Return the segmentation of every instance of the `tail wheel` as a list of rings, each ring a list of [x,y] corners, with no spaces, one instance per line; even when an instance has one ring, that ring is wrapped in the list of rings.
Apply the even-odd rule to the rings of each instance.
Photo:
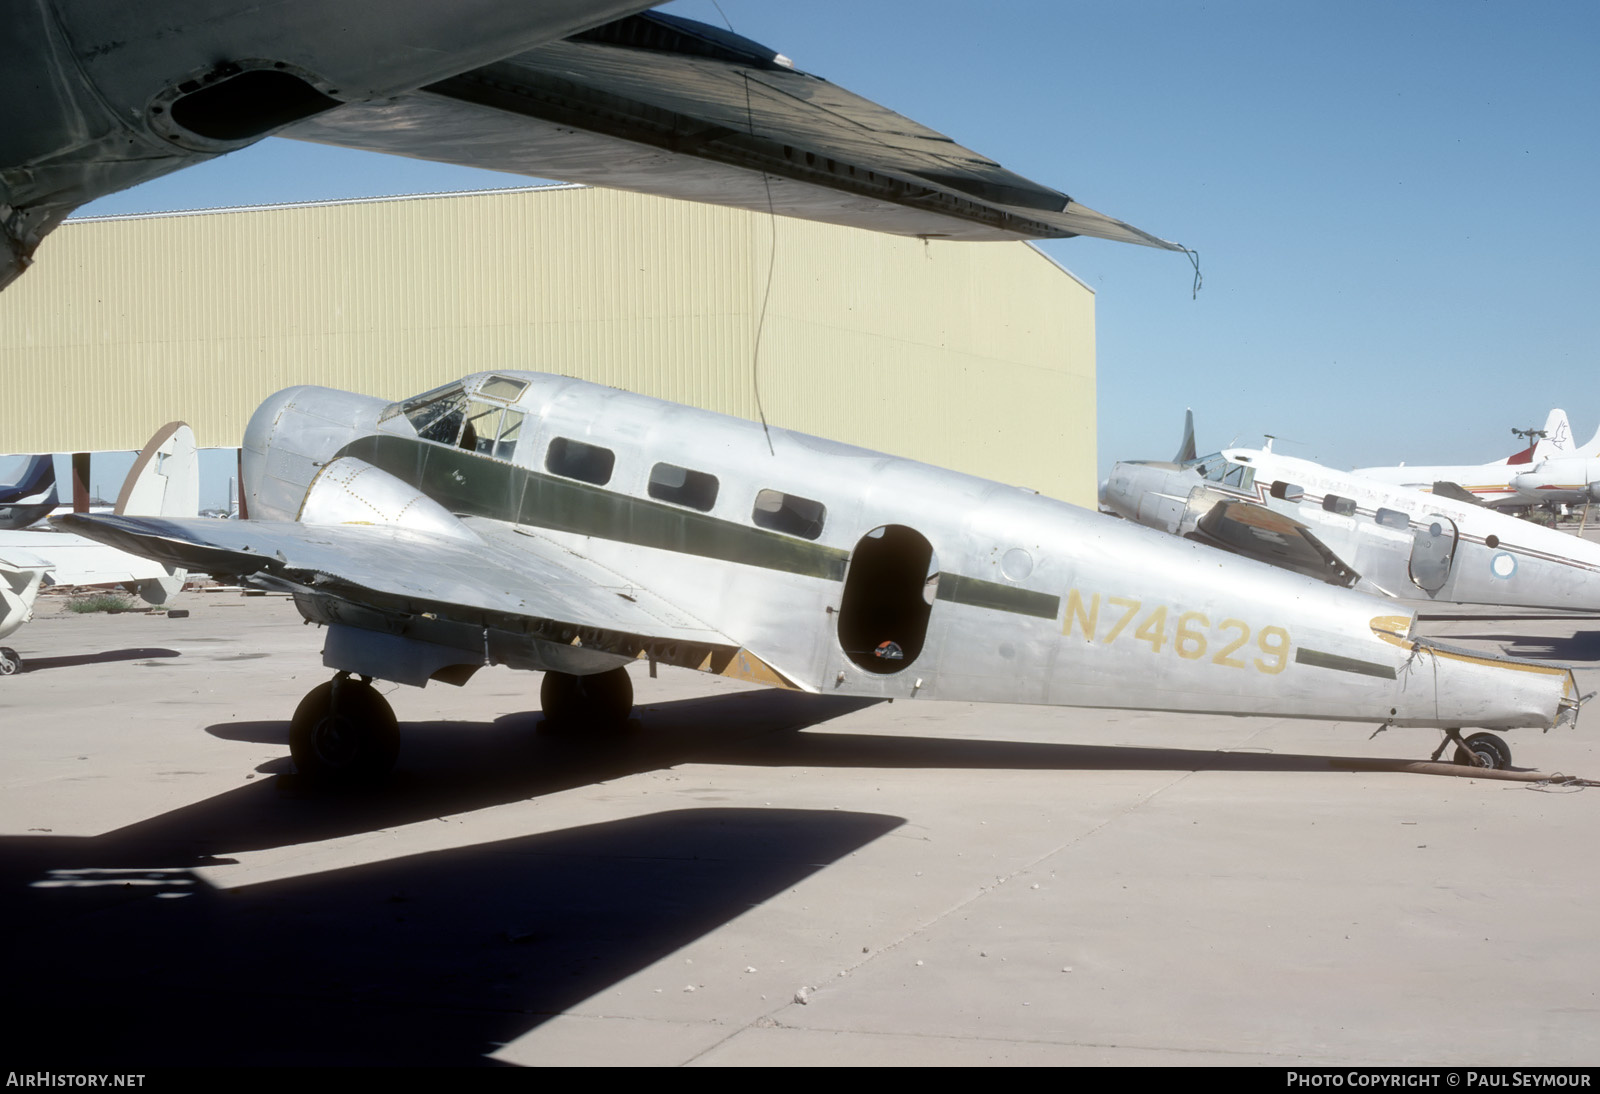
[[[559,726],[592,725],[601,728],[614,728],[624,725],[633,707],[633,691],[630,678],[625,668],[619,667],[602,673],[583,676],[547,671],[541,685],[541,707],[547,721]]]
[[[22,658],[11,647],[0,647],[0,676],[12,675],[21,671],[22,665]]]
[[[316,687],[299,704],[290,723],[290,751],[299,772],[308,778],[329,783],[371,781],[391,770],[399,753],[398,723],[387,701],[368,684],[342,677]]]
[[[1484,732],[1466,737],[1463,743],[1465,747],[1457,747],[1452,760],[1457,764],[1502,770],[1509,769],[1511,765],[1511,752],[1506,742],[1497,735]]]

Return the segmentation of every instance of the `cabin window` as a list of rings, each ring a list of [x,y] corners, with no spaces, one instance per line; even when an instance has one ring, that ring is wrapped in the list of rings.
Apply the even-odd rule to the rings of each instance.
[[[1375,520],[1380,526],[1400,530],[1408,530],[1410,523],[1409,517],[1405,513],[1385,508],[1378,508],[1375,514]]]
[[[1356,511],[1356,502],[1351,499],[1328,493],[1323,500],[1323,506],[1324,510],[1343,516],[1353,516]]]
[[[510,459],[515,449],[524,415],[521,411],[472,401],[469,405],[468,415],[460,442],[460,448],[501,459]]]
[[[605,485],[611,478],[615,460],[614,453],[609,449],[566,438],[556,438],[551,443],[547,451],[545,466],[552,473],[565,477],[598,485]]]
[[[1304,489],[1300,486],[1280,481],[1274,481],[1270,489],[1270,493],[1272,497],[1293,502],[1298,502],[1304,498]]]
[[[751,518],[757,526],[811,540],[817,539],[822,532],[826,506],[819,502],[767,489],[758,494]]]
[[[662,462],[652,468],[648,485],[648,495],[655,499],[689,507],[704,512],[711,510],[715,503],[719,488],[718,479],[713,475]]]

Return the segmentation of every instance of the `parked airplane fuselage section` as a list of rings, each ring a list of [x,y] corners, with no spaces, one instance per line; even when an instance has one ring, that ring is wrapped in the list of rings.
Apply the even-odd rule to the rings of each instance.
[[[1183,467],[1158,463],[1120,463],[1108,478],[1103,501],[1123,517],[1171,533],[1189,536],[1208,509],[1230,498],[1268,508],[1308,527],[1359,579],[1355,587],[1389,596],[1457,602],[1600,612],[1600,545],[1480,507],[1346,474],[1306,461],[1259,450],[1229,450]]]
[[[738,640],[736,657],[678,658],[679,662],[809,691],[856,695],[1295,716],[1433,726],[1549,726],[1573,689],[1566,671],[1476,658],[1414,642],[1393,605],[1100,516],[1024,490],[796,433],[756,424],[570,379],[534,373],[485,372],[398,404],[319,388],[295,388],[270,398],[253,417],[244,440],[244,477],[253,519],[316,524],[386,524],[510,553],[550,545],[617,575],[612,593],[676,621]],[[383,671],[384,659],[418,636],[428,673],[453,662],[467,668],[489,662],[578,673],[600,671],[641,655],[671,662],[682,651],[582,630],[514,634],[485,614],[442,620],[398,602],[350,604],[310,587],[296,594],[306,617],[335,625],[324,657],[330,666],[421,684],[421,669]]]
[[[0,530],[25,528],[44,519],[59,505],[52,454],[29,456],[12,483],[0,486]]]

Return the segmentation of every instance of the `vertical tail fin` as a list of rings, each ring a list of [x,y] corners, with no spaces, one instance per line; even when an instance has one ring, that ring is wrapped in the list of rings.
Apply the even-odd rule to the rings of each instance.
[[[137,457],[121,489],[114,511],[118,515],[138,515],[176,517],[194,517],[198,515],[199,484],[198,455],[192,430],[185,423],[172,422],[158,430]],[[169,569],[168,576],[140,582],[139,594],[151,604],[165,604],[181,591],[187,575],[183,569]]]
[[[1534,461],[1546,458],[1576,454],[1571,428],[1565,411],[1560,409],[1551,409],[1544,427],[1544,436],[1538,439],[1534,446]]]
[[[1179,450],[1173,462],[1181,464],[1197,459],[1196,446],[1192,408],[1186,408],[1185,424],[1184,431]]]

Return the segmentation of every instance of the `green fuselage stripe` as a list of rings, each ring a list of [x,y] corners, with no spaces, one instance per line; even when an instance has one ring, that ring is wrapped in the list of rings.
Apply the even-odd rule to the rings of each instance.
[[[1296,651],[1295,659],[1297,663],[1340,671],[1386,679],[1396,679],[1396,672],[1393,667],[1315,650],[1299,647]]]
[[[851,553],[651,500],[635,498],[586,483],[550,475],[450,446],[375,433],[345,446],[335,457],[356,457],[410,484],[457,515],[480,517],[835,581],[843,581]],[[1058,614],[1060,601],[1055,596],[946,572],[939,576],[938,599],[982,608],[1052,619]]]
[[[939,575],[937,599],[982,608],[1054,620],[1059,615],[1061,598],[1052,595],[952,573],[944,572]]]
[[[722,520],[702,513],[631,497],[588,484],[541,473],[453,447],[383,435],[370,435],[347,446],[338,454],[360,458],[416,487],[452,512],[682,553],[836,581],[842,581],[849,555],[845,551]]]

